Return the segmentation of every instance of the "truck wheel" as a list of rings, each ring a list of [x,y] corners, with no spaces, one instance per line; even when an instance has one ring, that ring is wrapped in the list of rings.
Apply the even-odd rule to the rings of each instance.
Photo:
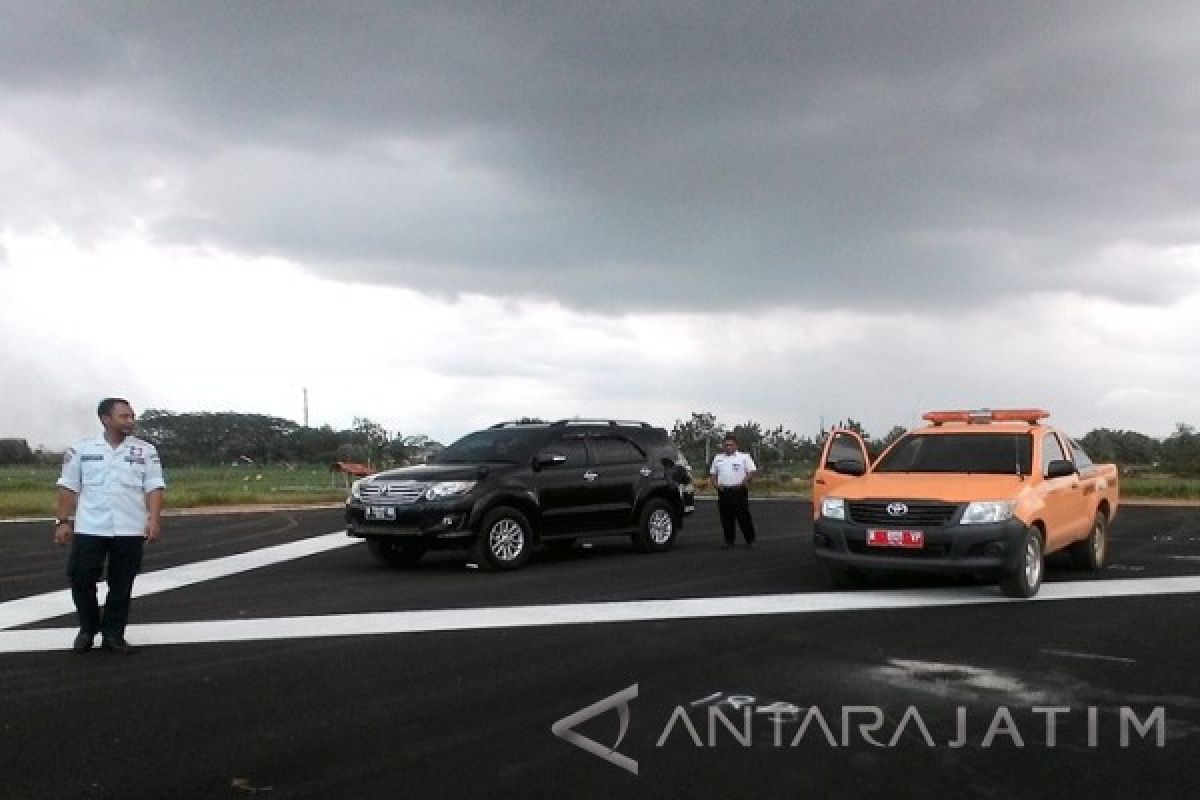
[[[1001,589],[1006,596],[1017,598],[1028,598],[1036,595],[1040,587],[1044,571],[1044,552],[1040,531],[1035,527],[1030,527],[1025,531],[1020,544],[1020,550],[1017,570],[1002,576],[999,583]]]
[[[416,563],[422,558],[426,551],[425,546],[417,543],[407,543],[395,541],[390,537],[383,537],[373,536],[366,539],[368,551],[379,562],[388,566],[408,566]]]
[[[474,554],[477,562],[481,568],[495,570],[512,570],[523,566],[529,558],[532,546],[531,527],[526,517],[515,509],[501,506],[494,509],[485,516],[475,543]]]
[[[661,499],[652,499],[645,504],[640,517],[638,530],[633,537],[635,548],[641,552],[661,552],[670,549],[676,536],[676,524],[670,505]]]
[[[1074,566],[1080,569],[1095,571],[1103,568],[1107,559],[1108,535],[1108,519],[1103,513],[1097,511],[1089,537],[1070,546],[1069,551]]]

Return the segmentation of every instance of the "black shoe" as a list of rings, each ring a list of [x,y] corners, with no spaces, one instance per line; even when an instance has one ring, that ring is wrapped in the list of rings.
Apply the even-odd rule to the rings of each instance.
[[[102,642],[101,646],[104,651],[115,654],[124,655],[129,655],[137,652],[137,648],[129,644],[124,638],[118,637],[106,637],[102,637]]]
[[[72,651],[79,653],[85,652],[93,648],[95,634],[81,630],[74,639]]]
[[[753,549],[754,547],[754,542],[750,541],[752,542],[746,542],[745,545],[746,549]]]
[[[723,550],[727,550],[732,549],[734,545],[731,543],[727,543],[721,546]]]

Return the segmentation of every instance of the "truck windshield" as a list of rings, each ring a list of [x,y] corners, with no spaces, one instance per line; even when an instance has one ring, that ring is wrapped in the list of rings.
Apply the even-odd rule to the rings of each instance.
[[[529,460],[532,456],[530,432],[512,429],[498,429],[481,431],[469,434],[450,445],[431,458],[429,463],[477,463],[490,462],[519,463]]]
[[[973,433],[969,434],[910,434],[902,438],[873,468],[875,472],[924,472],[947,473],[1031,474],[1031,437],[1022,433]]]

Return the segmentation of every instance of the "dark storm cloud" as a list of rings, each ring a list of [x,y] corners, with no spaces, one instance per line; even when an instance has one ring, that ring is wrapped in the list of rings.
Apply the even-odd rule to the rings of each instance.
[[[1145,303],[1167,303],[1200,282],[1194,263],[1166,264],[1155,254],[1200,240],[1200,94],[1200,13],[1187,3],[838,3],[732,5],[721,3],[491,4],[299,3],[9,4],[0,37],[0,87],[28,109],[39,137],[65,142],[59,157],[84,179],[84,196],[71,205],[80,218],[138,217],[160,238],[291,258],[330,277],[404,285],[432,291],[552,295],[570,304],[606,308],[779,304],[928,306],[1040,289],[1070,289]],[[66,214],[54,186],[37,192],[49,215]]]

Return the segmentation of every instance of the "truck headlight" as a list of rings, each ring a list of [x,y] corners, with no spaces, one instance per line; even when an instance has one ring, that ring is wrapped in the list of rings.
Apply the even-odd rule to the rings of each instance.
[[[821,506],[821,516],[831,519],[845,520],[845,502],[843,498],[826,496],[822,499]]]
[[[364,478],[360,478],[352,482],[350,489],[350,499],[357,500],[362,500],[361,491],[362,484],[368,479]]]
[[[432,501],[445,499],[460,496],[466,494],[476,485],[476,481],[445,481],[432,484],[424,493],[424,499]]]
[[[976,501],[969,504],[963,514],[960,524],[964,525],[997,523],[1012,519],[1015,503],[1011,501]]]

